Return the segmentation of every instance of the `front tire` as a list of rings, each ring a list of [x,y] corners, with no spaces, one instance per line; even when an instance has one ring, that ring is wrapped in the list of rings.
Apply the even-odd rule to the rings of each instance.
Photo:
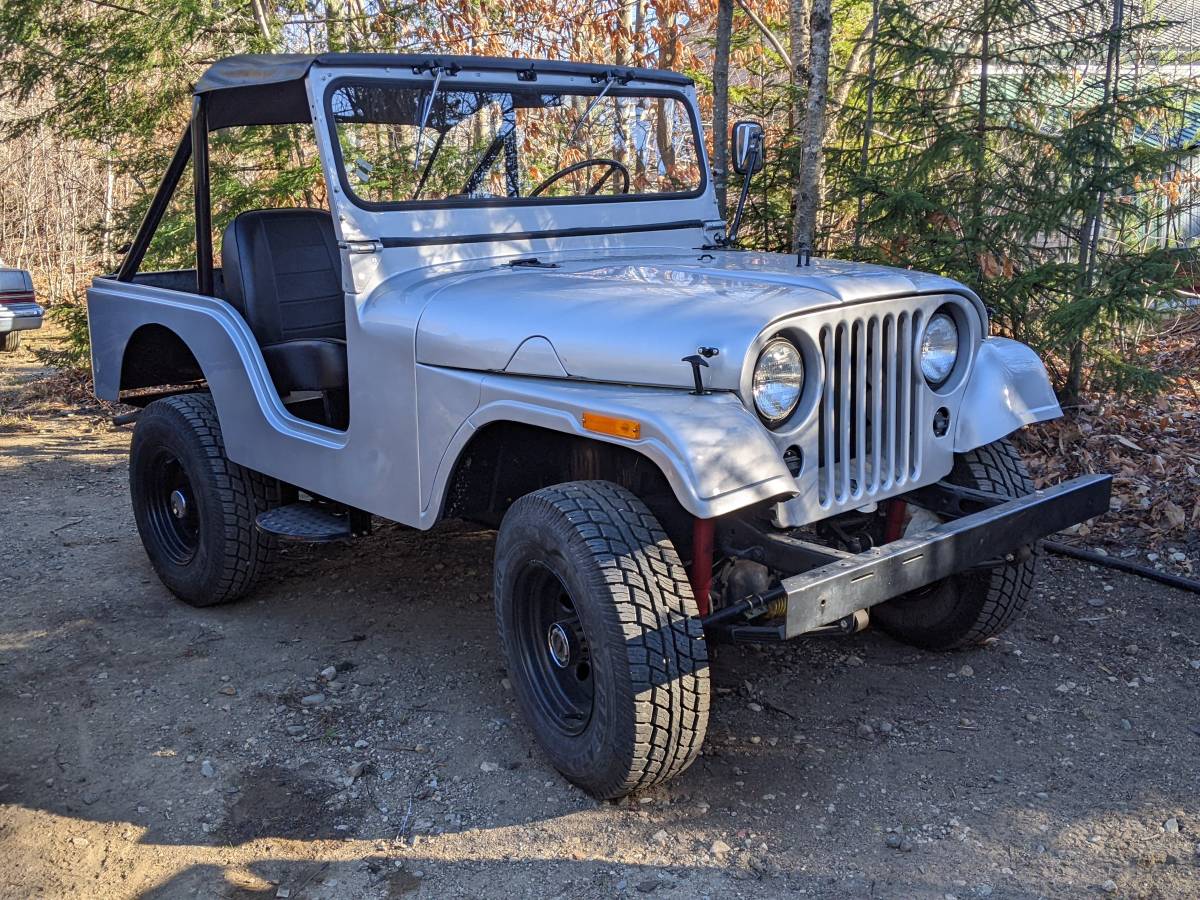
[[[1032,595],[1038,561],[1037,546],[1031,545],[1019,561],[987,570],[954,575],[927,587],[879,605],[871,610],[871,620],[892,636],[906,643],[932,650],[954,649],[980,644],[1004,631],[1023,611]],[[947,480],[954,484],[986,491],[1013,498],[1027,495],[1034,490],[1033,482],[1018,451],[1008,440],[1002,440],[956,456],[953,469]]]
[[[149,403],[137,420],[130,451],[130,483],[132,503],[137,527],[151,564],[166,587],[191,606],[204,607],[237,600],[253,588],[269,564],[276,544],[254,527],[257,515],[278,503],[279,482],[227,460],[214,402],[208,393],[179,394]]]
[[[630,492],[609,482],[583,481],[549,487],[519,498],[504,516],[496,543],[495,602],[500,634],[518,706],[551,762],[564,776],[598,799],[612,799],[666,780],[684,771],[696,759],[705,735],[709,705],[708,653],[685,569],[660,524],[646,506]]]

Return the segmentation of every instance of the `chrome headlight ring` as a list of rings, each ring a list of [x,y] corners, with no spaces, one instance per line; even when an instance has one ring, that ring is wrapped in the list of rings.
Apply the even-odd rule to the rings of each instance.
[[[752,395],[756,411],[769,427],[777,427],[789,418],[798,406],[802,395],[805,376],[803,358],[798,348],[790,340],[776,336],[765,345],[759,355],[754,368],[752,383]]]
[[[946,312],[938,311],[931,317],[922,335],[919,348],[919,361],[921,372],[929,384],[935,388],[944,383],[953,371],[958,359],[959,349],[959,328],[952,315]]]

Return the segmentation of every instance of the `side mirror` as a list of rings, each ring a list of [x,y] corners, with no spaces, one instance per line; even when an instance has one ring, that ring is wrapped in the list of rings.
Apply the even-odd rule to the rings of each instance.
[[[764,131],[759,122],[745,120],[734,123],[731,134],[732,165],[735,172],[743,177],[740,195],[732,222],[727,231],[726,244],[735,245],[747,199],[752,176],[764,167]]]
[[[753,175],[762,169],[764,165],[763,130],[761,123],[745,120],[734,123],[731,133],[732,164],[735,172],[743,176]]]

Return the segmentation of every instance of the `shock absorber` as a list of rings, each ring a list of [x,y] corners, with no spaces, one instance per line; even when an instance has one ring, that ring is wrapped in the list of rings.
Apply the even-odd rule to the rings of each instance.
[[[897,498],[891,498],[887,503],[884,537],[884,542],[887,543],[898,539],[903,536],[907,509],[907,505],[904,500]]]
[[[693,528],[693,553],[692,566],[689,573],[692,588],[700,616],[707,616],[710,611],[710,600],[713,566],[713,550],[714,520],[710,518],[695,518]]]

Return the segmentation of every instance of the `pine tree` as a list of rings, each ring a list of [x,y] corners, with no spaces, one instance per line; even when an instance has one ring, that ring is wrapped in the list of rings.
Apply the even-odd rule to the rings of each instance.
[[[1156,211],[1147,190],[1195,149],[1145,140],[1182,102],[1182,85],[1167,75],[1148,74],[1144,59],[1139,79],[1120,74],[1121,53],[1134,53],[1134,36],[1161,26],[1114,21],[1112,7],[1098,2],[1057,15],[1016,0],[980,0],[945,17],[903,0],[882,7],[874,71],[858,79],[855,101],[861,115],[845,124],[871,140],[866,158],[851,152],[830,155],[839,192],[831,201],[846,211],[861,205],[861,247],[848,249],[861,258],[939,272],[966,282],[986,301],[997,329],[1031,343],[1049,359],[1056,384],[1066,403],[1076,403],[1087,386],[1153,387],[1155,376],[1130,360],[1128,336],[1153,321],[1177,284],[1180,252],[1140,240]],[[865,96],[871,91],[873,121],[865,119]]]

